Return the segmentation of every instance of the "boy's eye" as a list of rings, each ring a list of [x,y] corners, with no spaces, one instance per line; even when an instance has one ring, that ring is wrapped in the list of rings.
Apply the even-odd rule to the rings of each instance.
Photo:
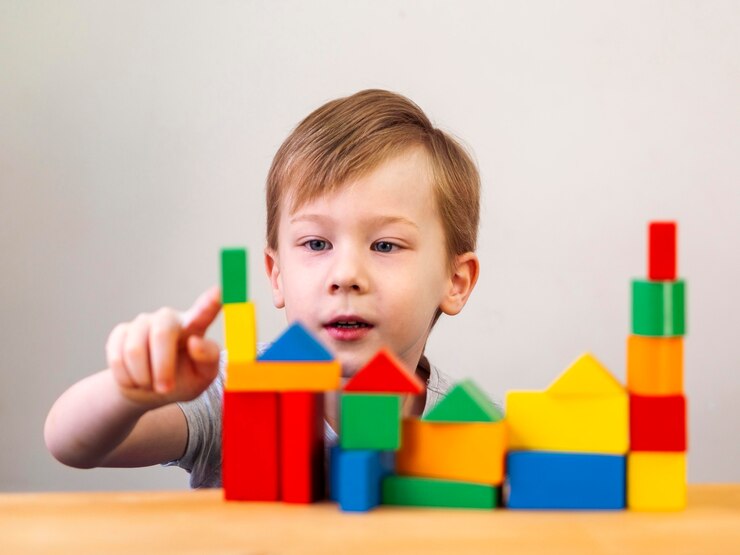
[[[396,246],[392,243],[387,241],[379,241],[374,243],[373,247],[376,251],[384,253],[389,253],[393,251]]]
[[[313,251],[320,251],[325,250],[329,248],[328,242],[324,240],[318,239],[312,239],[303,244]]]

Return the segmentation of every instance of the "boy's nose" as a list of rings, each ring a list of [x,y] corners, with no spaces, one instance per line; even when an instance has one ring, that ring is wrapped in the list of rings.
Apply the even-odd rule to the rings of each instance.
[[[368,281],[362,269],[362,264],[353,257],[348,257],[337,261],[332,270],[329,282],[329,288],[331,293],[349,292],[360,293],[364,293],[368,288]]]

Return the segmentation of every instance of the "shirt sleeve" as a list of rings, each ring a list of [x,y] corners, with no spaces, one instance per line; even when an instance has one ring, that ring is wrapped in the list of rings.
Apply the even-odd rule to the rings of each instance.
[[[222,410],[226,360],[223,351],[219,361],[219,372],[217,377],[208,388],[197,398],[189,402],[177,403],[184,415],[188,426],[188,442],[185,452],[181,458],[164,464],[164,466],[179,466],[190,473],[190,487],[198,488],[221,487],[221,437]]]

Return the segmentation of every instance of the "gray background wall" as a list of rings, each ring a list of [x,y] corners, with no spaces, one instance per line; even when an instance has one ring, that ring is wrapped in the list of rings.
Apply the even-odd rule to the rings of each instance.
[[[420,104],[437,124],[463,138],[476,154],[485,187],[479,252],[483,269],[479,285],[463,315],[442,321],[431,337],[430,356],[440,367],[460,377],[471,376],[499,401],[508,388],[543,388],[582,351],[591,350],[622,380],[629,321],[629,278],[645,274],[645,231],[649,219],[674,218],[680,222],[680,273],[688,279],[690,332],[686,346],[686,388],[690,405],[690,481],[697,482],[740,480],[740,340],[740,276],[739,49],[740,3],[719,1],[349,2],[55,2],[1,0],[0,9],[0,247],[2,253],[0,335],[0,490],[187,488],[187,474],[177,469],[73,471],[55,462],[43,447],[42,425],[51,403],[71,383],[104,367],[104,341],[114,324],[165,305],[185,308],[204,289],[218,280],[218,251],[222,245],[247,244],[254,250],[252,277],[262,339],[272,339],[283,327],[284,316],[272,307],[260,263],[264,232],[263,184],[272,155],[293,126],[322,102],[372,86],[403,92]],[[211,332],[220,339],[220,321]]]

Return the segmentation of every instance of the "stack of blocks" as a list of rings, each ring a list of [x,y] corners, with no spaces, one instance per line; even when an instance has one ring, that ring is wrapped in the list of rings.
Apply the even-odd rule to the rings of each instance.
[[[676,278],[676,225],[672,222],[654,222],[649,225],[649,279],[632,281],[632,331],[627,344],[627,390],[589,353],[582,355],[544,391],[508,391],[506,398],[506,419],[470,379],[459,383],[423,418],[403,418],[404,396],[422,393],[424,385],[387,350],[381,349],[344,387],[340,401],[340,443],[330,450],[330,495],[344,511],[368,511],[379,504],[490,509],[501,505],[505,465],[508,478],[507,507],[514,509],[606,509],[671,510],[686,507],[686,401],[683,392],[683,352],[685,285]],[[261,355],[257,358],[255,311],[247,296],[247,262],[245,249],[222,250],[222,275],[227,363],[223,419],[223,485],[226,499],[307,503],[321,499],[324,493],[323,392],[339,389],[341,368],[327,350],[298,323],[293,324]]]
[[[686,502],[686,423],[687,417],[683,383],[683,337],[685,333],[685,282],[676,278],[676,222],[654,222],[649,225],[648,240],[648,280],[636,279],[632,281],[632,333],[627,340],[627,381],[630,405],[630,434],[631,446],[628,462],[627,496],[629,508],[639,510],[668,510],[685,508]]]
[[[629,443],[628,400],[624,387],[588,352],[579,358],[544,391],[512,391],[507,393],[506,406],[511,451],[507,455],[507,467],[509,491],[508,506],[513,509],[623,509],[625,505],[625,461]]]
[[[255,314],[253,305],[247,301],[247,257],[245,249],[223,249],[222,254],[222,291],[227,359],[223,412],[222,481],[226,500],[283,501],[297,503],[309,503],[324,497],[324,470],[323,392],[339,388],[340,364],[298,323],[293,324],[261,355],[257,358]]]

